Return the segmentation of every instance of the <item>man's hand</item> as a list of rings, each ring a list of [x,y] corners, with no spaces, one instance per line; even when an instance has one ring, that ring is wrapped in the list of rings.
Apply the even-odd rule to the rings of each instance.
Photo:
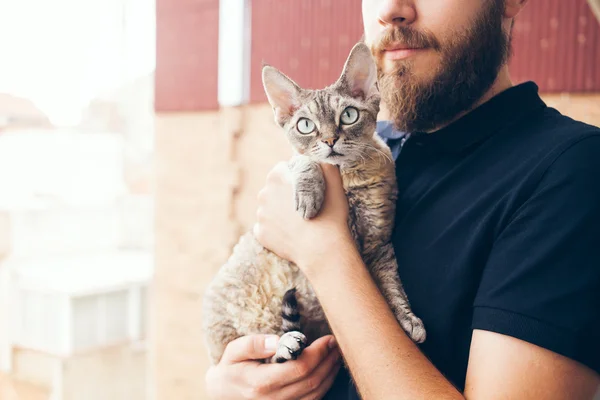
[[[239,338],[229,343],[219,364],[210,368],[207,372],[205,377],[209,397],[216,400],[238,399],[311,400],[321,399],[331,387],[340,368],[340,353],[332,336],[326,336],[319,339],[306,348],[298,359],[279,364],[263,364],[256,360],[268,358],[274,354],[278,337],[267,335],[254,335]]]
[[[258,201],[257,222],[254,228],[254,233],[258,241],[265,247],[282,257],[297,264],[309,276],[311,271],[307,270],[332,251],[338,251],[342,245],[354,245],[347,222],[348,218],[348,205],[339,171],[335,166],[327,164],[321,166],[324,174],[326,185],[325,199],[322,208],[316,217],[310,220],[304,220],[294,207],[293,184],[291,180],[291,174],[286,163],[280,163],[269,173],[265,187],[259,192]]]

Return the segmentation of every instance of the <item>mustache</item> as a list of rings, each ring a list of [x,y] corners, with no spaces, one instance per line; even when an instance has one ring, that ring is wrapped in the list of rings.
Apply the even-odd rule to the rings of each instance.
[[[406,26],[394,26],[383,31],[376,37],[371,46],[372,53],[376,56],[381,55],[387,47],[400,45],[401,46],[412,48],[432,48],[439,51],[441,47],[439,42],[435,36],[427,32],[419,31]]]

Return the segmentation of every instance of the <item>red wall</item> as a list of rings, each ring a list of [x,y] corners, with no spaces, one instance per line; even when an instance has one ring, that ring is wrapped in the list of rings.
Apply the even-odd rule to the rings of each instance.
[[[252,33],[250,102],[266,101],[260,75],[263,62],[273,65],[292,76],[300,85],[308,87],[324,87],[337,79],[349,50],[360,38],[362,31],[360,0],[252,0]],[[543,92],[600,92],[600,27],[585,0],[531,0],[517,21],[514,31],[514,55],[510,65],[514,81],[535,80]],[[217,96],[218,48],[218,0],[157,0],[157,42],[156,111],[198,111],[218,108]]]
[[[250,102],[265,101],[261,78],[261,67],[263,62],[274,66],[292,77],[299,85],[316,88],[327,86],[338,78],[349,51],[362,35],[361,0],[252,0],[252,36]]]
[[[531,0],[518,18],[514,30],[514,58],[510,68],[515,81],[533,80],[537,82],[542,91],[549,92],[567,91],[572,92],[600,92],[600,25],[585,0]]]
[[[219,0],[157,0],[157,53],[155,83],[155,108],[156,112],[209,110],[218,108],[217,96],[218,58],[218,30]]]

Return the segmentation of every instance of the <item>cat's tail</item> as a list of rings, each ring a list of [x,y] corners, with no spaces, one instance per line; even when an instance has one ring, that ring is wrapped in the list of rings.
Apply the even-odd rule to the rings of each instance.
[[[301,331],[301,327],[300,318],[301,317],[296,296],[296,289],[294,288],[287,291],[283,297],[281,314],[282,318],[282,329],[284,333],[295,331]]]

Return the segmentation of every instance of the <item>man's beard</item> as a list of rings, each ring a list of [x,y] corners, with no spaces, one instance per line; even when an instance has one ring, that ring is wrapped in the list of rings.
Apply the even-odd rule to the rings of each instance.
[[[489,0],[490,4],[478,17],[470,28],[462,32],[452,33],[452,39],[439,42],[431,33],[415,31],[412,27],[397,26],[385,31],[379,41],[373,44],[372,51],[378,65],[378,81],[382,99],[389,112],[396,129],[403,132],[431,131],[450,122],[460,114],[469,111],[489,89],[496,79],[501,67],[507,62],[510,51],[510,41],[502,28],[503,0]],[[411,48],[423,48],[436,51],[442,56],[439,68],[431,80],[420,82],[412,71],[414,67],[410,61],[401,63],[392,73],[384,73],[382,69],[385,46],[401,44]]]

